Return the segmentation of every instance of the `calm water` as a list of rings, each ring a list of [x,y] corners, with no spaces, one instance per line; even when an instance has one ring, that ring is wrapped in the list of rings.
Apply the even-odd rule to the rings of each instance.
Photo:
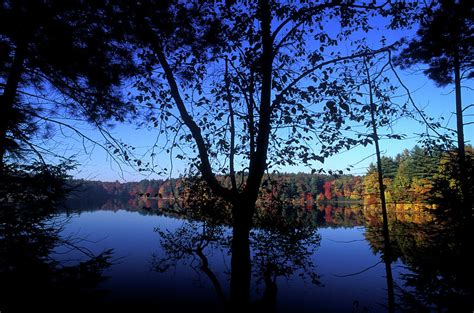
[[[163,212],[158,209],[132,210],[125,205],[121,209],[101,206],[93,209],[69,211],[56,215],[48,225],[58,226],[57,236],[60,240],[50,245],[49,258],[55,259],[54,268],[55,281],[62,281],[65,268],[68,278],[73,277],[74,292],[81,293],[79,302],[111,308],[129,307],[147,309],[182,311],[194,310],[216,312],[228,310],[233,275],[231,246],[232,232],[231,227]],[[411,299],[425,298],[417,293],[421,287],[409,279],[421,274],[414,272],[418,256],[407,253],[423,244],[425,235],[422,230],[427,218],[411,214],[392,215],[393,226],[394,257],[385,263],[382,257],[381,228],[375,213],[366,208],[316,208],[301,209],[295,213],[297,217],[306,221],[302,228],[268,229],[260,227],[250,232],[251,278],[248,294],[254,311],[297,312],[383,312],[388,310],[387,265],[391,268],[396,295],[396,310],[411,310],[419,304],[410,304]],[[82,268],[76,272],[79,262],[87,262],[89,257],[111,249],[106,263],[90,267],[97,271],[90,279]],[[24,286],[45,277],[22,277],[24,292],[36,292]],[[424,308],[433,309],[440,306],[424,301]],[[15,312],[15,304],[8,303],[7,308]],[[93,301],[87,302],[87,297],[93,297]]]

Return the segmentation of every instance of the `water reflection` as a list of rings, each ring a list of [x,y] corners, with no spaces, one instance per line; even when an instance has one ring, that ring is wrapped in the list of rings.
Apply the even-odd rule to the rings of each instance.
[[[354,206],[320,205],[309,207],[286,207],[258,209],[252,230],[233,225],[225,208],[215,212],[209,207],[198,210],[163,201],[145,201],[134,199],[129,202],[111,201],[102,204],[76,205],[76,210],[51,211],[31,210],[2,210],[0,236],[0,277],[3,287],[0,303],[2,310],[21,306],[14,299],[20,294],[46,307],[59,298],[107,307],[120,307],[121,303],[175,310],[204,309],[208,311],[245,311],[312,312],[316,311],[333,312],[391,312],[472,311],[471,257],[467,255],[471,228],[446,222],[416,206],[394,206],[389,210],[389,238],[384,237],[382,219],[376,206]],[[78,242],[63,236],[80,229],[94,240]],[[110,253],[98,254],[105,247],[114,248],[114,258],[121,258],[119,264],[111,264]],[[71,256],[83,258],[72,263]],[[71,223],[62,223],[68,215]],[[73,249],[72,254],[59,254]],[[100,244],[97,238],[105,238]]]
[[[277,278],[288,278],[296,273],[316,286],[321,285],[319,277],[316,272],[316,267],[312,259],[320,243],[320,237],[314,228],[297,228],[291,227],[275,229],[255,229],[247,233],[245,238],[239,237],[242,233],[236,235],[240,230],[231,230],[223,226],[213,225],[208,222],[189,222],[172,232],[159,228],[155,229],[161,238],[160,242],[164,252],[162,256],[154,255],[152,264],[154,269],[160,272],[175,268],[178,262],[187,263],[196,270],[204,274],[214,288],[223,308],[234,310],[245,308],[252,311],[276,311],[276,304],[278,289]],[[230,271],[226,271],[227,276],[220,279],[213,269],[207,254],[230,255]],[[251,287],[251,280],[255,280],[255,287]],[[255,294],[251,294],[251,289],[255,290]],[[229,281],[230,287],[224,286]]]
[[[472,229],[465,221],[447,222],[444,218],[440,219],[435,210],[431,215],[425,212],[418,213],[415,218],[399,218],[396,213],[391,214],[388,225],[390,237],[384,236],[382,225],[373,224],[367,226],[366,237],[375,251],[380,252],[386,267],[387,290],[388,296],[388,311],[393,312],[472,312],[473,307],[472,298],[472,278],[471,274],[472,258],[470,251],[470,233]],[[403,262],[404,270],[401,274],[398,283],[393,280],[391,263],[399,259]],[[443,210],[443,215],[447,211]],[[424,219],[419,218],[424,215]]]
[[[75,303],[75,308],[89,308],[100,303],[106,291],[97,288],[104,279],[103,271],[111,266],[112,250],[108,250],[95,254],[82,245],[82,239],[75,237],[65,237],[60,234],[67,225],[68,220],[56,214],[55,203],[49,202],[44,199],[33,201],[16,201],[4,201],[0,207],[0,279],[1,283],[0,308],[1,312],[27,312],[33,304],[36,310],[55,311],[64,310],[64,303]]]

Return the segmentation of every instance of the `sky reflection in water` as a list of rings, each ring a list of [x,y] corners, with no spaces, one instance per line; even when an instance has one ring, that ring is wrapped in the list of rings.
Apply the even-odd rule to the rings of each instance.
[[[114,250],[114,264],[103,273],[108,278],[99,287],[109,291],[104,301],[116,304],[128,304],[155,305],[161,308],[183,309],[197,306],[211,310],[221,310],[223,306],[208,276],[200,270],[200,260],[194,256],[183,257],[175,266],[162,273],[153,270],[153,261],[167,256],[160,243],[160,235],[156,232],[156,228],[173,232],[188,223],[187,221],[163,216],[145,215],[124,210],[112,211],[98,210],[71,214],[69,223],[64,230],[64,234],[87,238],[88,242],[83,242],[84,246],[97,253],[110,248]],[[385,310],[387,296],[384,264],[380,263],[380,255],[373,252],[369,243],[364,236],[365,230],[363,226],[333,228],[322,225],[316,231],[321,238],[320,246],[312,247],[314,252],[310,258],[315,267],[314,272],[319,276],[320,286],[313,284],[309,278],[300,277],[301,270],[297,270],[288,277],[276,277],[277,288],[276,307],[279,312],[301,312],[328,311],[332,312],[363,311],[377,312]],[[229,246],[207,246],[203,251],[209,262],[209,267],[216,276],[225,294],[229,294],[230,264]],[[255,274],[252,278],[251,299],[256,300],[261,299],[266,285]],[[400,263],[396,262],[392,264],[395,283],[399,278],[399,273],[403,270]],[[363,270],[378,263],[378,265],[358,275],[346,276]],[[225,228],[224,233],[229,234],[229,230]]]

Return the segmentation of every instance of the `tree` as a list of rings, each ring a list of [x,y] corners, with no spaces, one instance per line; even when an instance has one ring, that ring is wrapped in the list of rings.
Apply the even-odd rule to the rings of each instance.
[[[395,177],[397,171],[398,165],[396,161],[390,157],[382,156],[381,159],[382,166],[384,177],[392,179]]]
[[[128,5],[123,13],[133,17],[131,22],[144,71],[135,84],[139,94],[135,98],[149,106],[147,117],[159,130],[160,134],[172,139],[167,149],[170,153],[179,148],[184,150],[175,156],[189,160],[201,174],[215,195],[223,197],[235,205],[234,218],[244,224],[250,225],[263,176],[267,170],[286,165],[303,164],[309,166],[336,152],[360,143],[367,144],[370,138],[347,139],[343,131],[350,120],[362,120],[365,112],[353,96],[358,83],[351,75],[351,62],[393,49],[393,45],[382,45],[376,49],[361,48],[364,39],[354,41],[351,53],[343,54],[336,46],[357,32],[365,33],[370,31],[368,20],[373,15],[387,16],[388,27],[394,28],[407,23],[405,13],[414,7],[403,3],[378,5],[362,2],[285,3],[264,0],[244,3],[227,1],[219,2],[195,1],[189,3],[169,2],[163,5],[150,0]],[[326,23],[337,17],[342,30],[334,35],[326,28]],[[229,175],[231,188],[223,187],[216,178],[217,174]],[[313,147],[313,142],[321,142],[318,153]]]
[[[417,38],[411,40],[401,54],[398,63],[403,67],[409,67],[419,63],[423,63],[429,66],[423,72],[440,86],[444,86],[455,83],[457,130],[458,160],[460,172],[459,177],[464,200],[469,216],[471,211],[471,197],[468,184],[463,174],[466,167],[465,143],[464,138],[463,110],[461,99],[461,80],[466,79],[472,79],[474,75],[474,25],[474,8],[471,1],[467,0],[456,1],[452,0],[443,0],[437,5],[426,8],[420,22],[420,27],[417,33]]]
[[[395,201],[409,200],[411,199],[407,199],[409,196],[408,192],[410,188],[412,176],[410,175],[409,166],[412,160],[408,159],[404,159],[406,160],[401,161],[398,168],[397,173],[393,181],[393,197]]]
[[[285,2],[266,0],[244,2],[195,0],[187,2],[143,0],[135,3],[124,2],[121,11],[131,33],[130,45],[136,46],[141,72],[135,83],[135,100],[143,104],[143,114],[150,123],[158,129],[157,142],[165,141],[164,150],[190,162],[194,172],[198,171],[214,195],[224,199],[231,204],[233,223],[231,272],[231,293],[239,296],[232,300],[236,311],[247,307],[251,262],[249,235],[264,174],[283,166],[300,164],[311,167],[330,155],[358,144],[368,144],[372,140],[366,137],[348,138],[345,133],[350,130],[349,121],[363,121],[368,108],[357,101],[360,82],[352,76],[353,63],[367,57],[390,51],[396,44],[387,45],[383,39],[380,46],[370,49],[364,44],[364,39],[350,40],[352,34],[370,32],[370,18],[376,15],[385,16],[388,28],[406,26],[410,20],[407,14],[415,5],[403,2],[377,4],[373,2],[338,1],[308,2]],[[219,174],[228,176],[231,183],[230,188],[221,184],[217,178]],[[351,41],[349,52],[338,49],[338,44]],[[337,18],[340,27],[332,29],[326,25]],[[319,152],[313,145],[319,141]]]
[[[42,136],[50,136],[53,125],[68,128],[80,135],[63,117],[81,118],[97,126],[111,120],[123,121],[129,112],[133,112],[133,107],[122,100],[122,79],[133,72],[134,66],[131,49],[123,45],[123,34],[117,26],[112,30],[109,26],[113,8],[109,6],[107,1],[67,1],[24,0],[17,1],[5,0],[0,3],[0,52],[4,61],[0,66],[0,87],[2,91],[0,98],[0,173],[3,172],[6,155],[26,157],[30,162],[33,155],[44,162],[42,155],[49,151],[43,146],[37,145],[32,137],[40,131]]]

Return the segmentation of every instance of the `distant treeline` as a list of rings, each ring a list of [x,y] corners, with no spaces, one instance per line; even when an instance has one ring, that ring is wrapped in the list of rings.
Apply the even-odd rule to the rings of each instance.
[[[454,174],[456,170],[455,154],[447,152],[431,152],[417,146],[410,150],[405,150],[394,157],[382,157],[384,176],[385,193],[389,202],[425,202],[441,196],[443,186],[448,186],[452,195],[457,194],[459,188]],[[274,199],[301,204],[322,201],[363,201],[367,203],[378,203],[378,187],[376,167],[372,164],[368,168],[367,174],[363,176],[349,175],[331,176],[333,175],[301,173],[286,173],[274,174],[263,182],[261,194],[261,200],[265,201]],[[170,199],[176,196],[182,199],[196,194],[195,190],[199,184],[197,178],[191,179],[176,178],[172,179],[143,180],[138,182],[130,182],[126,183],[77,180],[72,181],[76,191],[72,197],[84,197],[95,200],[115,198],[126,199],[139,196],[150,198]],[[230,185],[230,178],[221,175],[218,179],[223,185]],[[472,156],[472,147],[468,147],[468,150]]]

